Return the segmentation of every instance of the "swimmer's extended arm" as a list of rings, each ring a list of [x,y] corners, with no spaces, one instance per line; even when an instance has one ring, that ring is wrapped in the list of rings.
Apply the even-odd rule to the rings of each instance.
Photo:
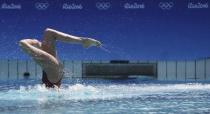
[[[46,35],[43,37],[48,38],[55,38],[57,40],[65,42],[70,43],[82,44],[85,48],[92,46],[99,46],[97,47],[101,46],[101,42],[94,39],[82,37],[79,37],[67,34],[53,29],[47,28],[45,31],[44,35]]]

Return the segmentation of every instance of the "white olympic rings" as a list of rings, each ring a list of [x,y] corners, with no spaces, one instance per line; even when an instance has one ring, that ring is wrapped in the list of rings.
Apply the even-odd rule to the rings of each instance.
[[[98,2],[97,1],[96,6],[99,10],[106,10],[110,8],[111,7],[111,3],[107,2]]]
[[[174,5],[174,3],[172,2],[161,2],[160,1],[159,6],[162,10],[170,10]]]
[[[39,2],[35,3],[35,5],[36,9],[41,10],[45,10],[49,7],[49,3],[45,2]]]

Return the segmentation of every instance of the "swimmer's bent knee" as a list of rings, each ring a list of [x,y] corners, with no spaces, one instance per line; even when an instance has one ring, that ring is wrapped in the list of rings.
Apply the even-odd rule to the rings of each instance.
[[[49,34],[53,34],[55,31],[54,30],[50,28],[46,28],[44,31],[45,35],[47,32]]]

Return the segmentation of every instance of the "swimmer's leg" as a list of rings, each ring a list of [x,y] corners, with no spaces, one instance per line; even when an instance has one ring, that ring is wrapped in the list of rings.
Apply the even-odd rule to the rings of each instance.
[[[40,49],[42,44],[38,40],[30,39],[24,39],[20,41],[19,44],[20,46],[23,50],[25,52],[33,58],[39,65],[43,67],[43,68],[48,67],[51,65],[52,65],[52,67],[58,66],[59,63],[58,63],[57,59],[48,53],[44,51],[41,49]]]
[[[42,43],[37,40],[29,39],[24,39],[19,42],[20,47],[24,50],[22,51],[24,51],[35,60],[36,63],[40,65],[47,74],[49,76],[51,76],[50,78],[48,77],[49,81],[53,83],[59,82],[58,81],[59,79],[60,81],[63,75],[62,69],[63,69],[60,65],[58,60],[52,55],[48,53],[41,49],[42,47]]]
[[[50,43],[54,43],[55,40],[57,40],[69,43],[81,44],[85,47],[87,47],[85,48],[92,46],[90,45],[100,46],[101,44],[100,42],[94,39],[89,38],[79,37],[67,34],[53,29],[48,28],[44,31],[44,35],[43,42],[41,43],[45,44],[45,40],[46,41]]]

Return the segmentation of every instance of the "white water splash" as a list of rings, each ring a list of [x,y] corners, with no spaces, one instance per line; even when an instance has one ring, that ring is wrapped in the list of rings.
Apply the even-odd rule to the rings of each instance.
[[[100,48],[104,51],[108,53],[118,57],[119,58],[130,58],[130,54],[126,51],[124,51],[126,50],[120,47],[118,47],[108,44],[103,44]]]
[[[100,48],[104,51],[108,53],[112,53],[111,52],[107,47],[106,49],[105,45],[101,45]]]
[[[160,95],[185,92],[194,91],[209,91],[210,89],[210,84],[138,84],[116,85],[93,85],[95,86],[78,84],[65,86],[61,87],[59,90],[55,89],[48,89],[44,87],[46,86],[38,84],[40,85],[30,86],[22,86],[21,85],[19,89],[11,89],[7,91],[0,91],[0,100],[36,100],[40,102],[43,102],[49,100],[107,100],[121,98],[129,98],[138,97],[144,95],[156,95],[156,94]]]

